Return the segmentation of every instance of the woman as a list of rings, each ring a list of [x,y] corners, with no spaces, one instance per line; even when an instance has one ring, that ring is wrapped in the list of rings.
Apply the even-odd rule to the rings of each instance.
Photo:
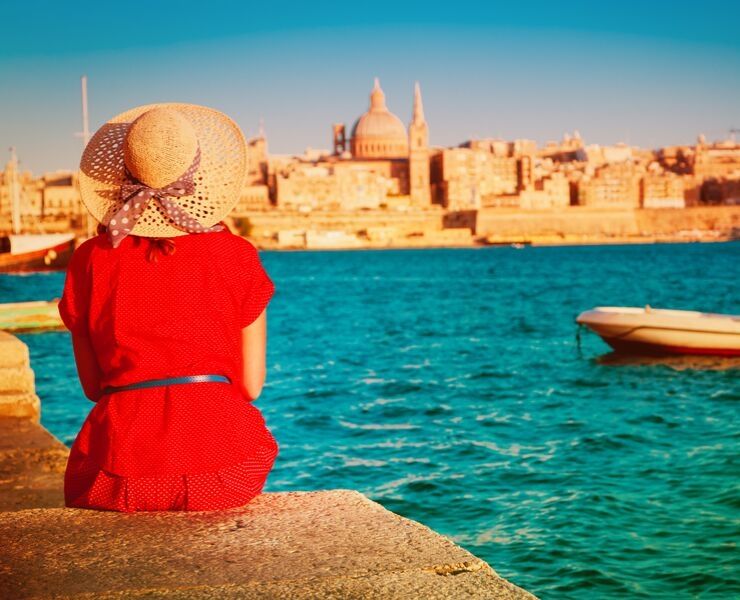
[[[262,266],[255,246],[230,231],[222,221],[238,200],[246,169],[246,143],[237,125],[219,111],[188,104],[162,104],[137,107],[112,119],[95,134],[82,155],[79,186],[85,207],[101,224],[98,235],[79,245],[70,262],[58,311],[71,333],[79,377],[86,397],[96,403],[73,443],[65,474],[65,503],[70,507],[128,512],[167,510],[216,510],[244,505],[260,494],[278,453],[278,445],[252,401],[260,395],[265,379],[266,307],[274,293],[274,285]]]

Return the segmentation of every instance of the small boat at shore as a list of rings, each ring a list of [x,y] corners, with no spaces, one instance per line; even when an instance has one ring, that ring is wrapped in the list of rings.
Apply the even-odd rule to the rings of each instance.
[[[36,234],[0,235],[0,273],[22,273],[65,269],[76,247],[76,237],[74,233],[50,233],[48,234]]]
[[[658,309],[647,306],[643,308],[633,307],[598,307],[580,314],[576,319],[577,324],[585,326],[596,333],[617,352],[636,354],[661,355],[680,354],[693,355],[740,356],[740,316],[680,310]]]
[[[76,247],[76,235],[72,232],[60,233],[34,232],[24,231],[24,216],[33,219],[32,215],[24,215],[27,202],[21,202],[22,188],[18,178],[19,164],[14,148],[11,148],[11,158],[5,168],[3,176],[6,184],[9,188],[12,228],[12,233],[0,233],[0,273],[24,273],[65,269]],[[39,224],[35,223],[39,230]]]

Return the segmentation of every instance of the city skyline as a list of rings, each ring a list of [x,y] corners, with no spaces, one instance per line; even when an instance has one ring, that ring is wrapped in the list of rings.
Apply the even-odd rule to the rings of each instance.
[[[278,19],[258,7],[249,7],[256,18],[232,20],[223,18],[224,5],[209,15],[172,16],[163,11],[147,14],[148,24],[137,38],[135,15],[119,15],[108,32],[85,28],[79,37],[73,34],[79,6],[62,15],[41,15],[34,47],[12,32],[0,57],[0,77],[5,88],[0,99],[0,144],[16,147],[23,167],[35,173],[76,168],[82,144],[73,134],[81,129],[79,76],[88,74],[92,132],[112,116],[132,106],[159,101],[182,101],[210,105],[232,116],[248,136],[255,134],[263,118],[271,154],[300,154],[308,147],[331,150],[331,127],[334,122],[352,123],[367,109],[367,91],[375,76],[381,79],[390,109],[407,125],[411,118],[414,81],[421,82],[432,145],[451,147],[471,138],[533,139],[540,145],[578,129],[586,142],[607,145],[621,142],[647,148],[692,143],[703,132],[710,141],[727,137],[730,128],[740,127],[737,100],[740,95],[740,44],[703,12],[689,19],[674,2],[673,14],[666,11],[669,4],[658,2],[633,22],[615,8],[590,9],[577,3],[558,18],[544,3],[535,3],[530,19],[510,7],[496,12],[476,5],[481,17],[475,26],[473,13],[456,17],[418,7],[418,24],[410,28],[413,10],[406,5],[384,17],[383,12],[363,18],[346,10],[330,15],[326,8],[311,21],[301,20],[289,10]],[[726,12],[728,24],[740,9],[717,2]],[[10,10],[9,32],[19,15]],[[205,23],[198,34],[194,23],[200,18]],[[166,35],[150,35],[160,28]],[[96,15],[90,8],[88,22]]]

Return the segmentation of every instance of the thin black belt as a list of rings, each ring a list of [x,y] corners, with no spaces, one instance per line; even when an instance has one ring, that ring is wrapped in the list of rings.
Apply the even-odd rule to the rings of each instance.
[[[215,374],[207,374],[203,375],[195,375],[156,379],[146,380],[121,386],[108,386],[102,390],[102,394],[106,394],[114,392],[175,384],[206,382],[216,381],[217,382],[231,383],[231,381],[227,376]]]

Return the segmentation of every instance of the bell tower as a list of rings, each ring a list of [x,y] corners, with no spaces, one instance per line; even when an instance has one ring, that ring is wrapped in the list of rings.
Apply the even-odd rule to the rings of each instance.
[[[345,125],[342,123],[336,123],[332,125],[333,133],[333,151],[334,155],[342,155],[348,148],[346,136]]]
[[[415,84],[412,122],[409,127],[409,193],[412,206],[425,207],[431,205],[428,125],[425,119],[420,88],[418,82]]]

